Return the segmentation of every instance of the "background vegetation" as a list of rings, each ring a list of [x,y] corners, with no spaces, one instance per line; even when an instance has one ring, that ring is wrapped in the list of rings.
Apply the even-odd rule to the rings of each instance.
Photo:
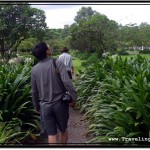
[[[150,93],[149,89],[150,83],[149,77],[150,69],[150,59],[145,58],[140,56],[122,59],[121,57],[103,59],[99,62],[93,63],[89,66],[89,62],[85,70],[81,72],[81,74],[76,82],[76,85],[79,96],[78,101],[78,105],[85,114],[85,118],[86,117],[90,124],[89,128],[89,132],[91,132],[93,137],[90,142],[109,144],[134,144],[149,144],[148,140],[144,142],[128,141],[109,141],[109,138],[120,138],[124,137],[129,138],[134,138],[138,137],[149,138],[149,104]]]

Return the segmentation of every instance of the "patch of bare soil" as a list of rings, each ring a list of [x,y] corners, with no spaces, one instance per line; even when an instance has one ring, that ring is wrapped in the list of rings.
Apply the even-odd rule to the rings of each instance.
[[[82,143],[86,143],[87,141],[87,125],[83,119],[83,114],[81,114],[79,110],[70,108],[70,115],[68,124],[68,128],[69,136],[68,143],[77,143],[75,144]]]

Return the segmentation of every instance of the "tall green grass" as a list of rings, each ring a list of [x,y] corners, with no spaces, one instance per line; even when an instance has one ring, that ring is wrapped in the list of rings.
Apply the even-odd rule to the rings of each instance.
[[[29,131],[35,133],[40,130],[39,129],[39,116],[37,116],[35,112],[32,104],[31,93],[31,85],[30,81],[31,65],[29,64],[24,65],[18,64],[10,64],[12,65],[6,64],[2,64],[0,68],[0,122],[8,122],[14,124],[13,130],[14,129],[17,134],[18,131],[18,133],[22,132],[26,134]]]
[[[85,60],[75,59],[74,58],[73,63],[74,69],[76,74],[77,74],[85,68],[83,67],[82,64],[84,61]]]
[[[90,122],[89,131],[93,137],[89,142],[95,143],[108,144],[123,144],[121,145],[132,144],[140,145],[149,144],[148,142],[128,141],[109,141],[109,138],[120,138],[124,137],[129,138],[136,138],[138,137],[149,138],[150,128],[150,101],[149,103],[150,95],[150,60],[140,56],[136,56],[138,57],[128,59],[128,58],[123,59],[120,57],[116,57],[115,59],[109,58],[104,60],[98,61],[90,66],[87,66],[85,71],[81,73],[76,82],[76,86],[79,98],[78,99],[78,106],[81,110],[85,112],[85,118]]]
[[[150,59],[150,54],[132,54],[132,55],[120,56],[125,59],[126,57],[129,58],[133,58],[139,56],[144,57]]]

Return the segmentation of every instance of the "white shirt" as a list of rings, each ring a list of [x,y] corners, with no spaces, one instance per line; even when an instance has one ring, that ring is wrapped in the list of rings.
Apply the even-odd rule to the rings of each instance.
[[[72,58],[70,54],[69,56],[69,54],[65,52],[63,53],[59,56],[59,60],[61,60],[64,64],[66,66],[66,70],[69,71],[71,71],[72,65]]]

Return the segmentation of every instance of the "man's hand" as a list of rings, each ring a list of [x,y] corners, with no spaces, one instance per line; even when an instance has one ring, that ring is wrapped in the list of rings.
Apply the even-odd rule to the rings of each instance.
[[[69,106],[73,108],[75,108],[76,103],[77,102],[73,100],[70,104],[69,102]]]

